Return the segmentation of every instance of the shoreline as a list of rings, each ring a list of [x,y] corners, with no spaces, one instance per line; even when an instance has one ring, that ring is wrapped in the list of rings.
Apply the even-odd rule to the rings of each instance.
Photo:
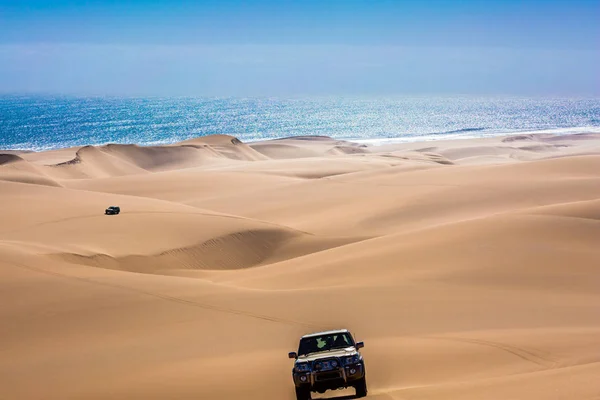
[[[416,136],[408,135],[401,137],[379,137],[375,138],[349,137],[334,137],[319,135],[307,135],[285,136],[274,138],[254,139],[247,141],[238,138],[245,136],[230,133],[225,135],[235,137],[247,144],[258,143],[268,141],[292,139],[299,137],[326,137],[335,140],[374,145],[385,144],[395,144],[463,140],[481,140],[522,135],[542,135],[563,136],[589,134],[600,134],[600,126],[596,127],[584,127],[554,128],[531,130],[526,129],[513,131],[497,131],[487,133],[478,129],[484,136],[478,135],[469,136],[456,132],[447,132],[424,134]],[[178,141],[160,141],[141,143],[131,143],[109,142],[93,144],[83,144],[64,147],[30,148],[0,148],[0,152],[8,154],[12,152],[13,154],[33,152],[37,153],[89,146],[94,146],[98,147],[117,144],[124,145],[134,144],[138,146],[145,147],[165,146],[174,145],[183,141],[198,139],[204,137],[208,137],[223,134],[210,134],[202,136],[194,136]],[[459,131],[469,132],[475,129],[467,128]]]

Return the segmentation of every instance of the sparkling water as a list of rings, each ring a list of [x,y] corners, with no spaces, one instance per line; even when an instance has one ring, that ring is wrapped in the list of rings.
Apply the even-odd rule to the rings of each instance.
[[[527,132],[545,132],[563,134],[586,132],[600,132],[600,99],[572,99],[562,98],[546,99],[453,97],[321,98],[121,98],[99,97],[90,98],[23,96],[1,96],[0,101],[0,149],[39,150],[91,144],[132,143],[143,145],[171,143],[194,137],[212,134],[232,134],[244,142],[301,135],[318,135],[369,142],[431,140],[453,138],[471,138]]]

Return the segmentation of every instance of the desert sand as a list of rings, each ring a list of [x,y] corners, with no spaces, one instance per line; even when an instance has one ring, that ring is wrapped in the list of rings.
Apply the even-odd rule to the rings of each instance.
[[[563,136],[536,134],[483,139],[376,145],[354,143],[323,137],[302,137],[247,143],[224,134],[163,146],[111,145],[40,152],[0,152],[0,398],[10,400],[45,399],[197,399],[292,400],[294,396],[288,352],[296,350],[299,335],[321,330],[347,327],[364,346],[370,398],[379,400],[600,399],[600,135],[586,134]],[[312,396],[316,398],[351,398],[352,389]],[[105,207],[120,205],[121,215],[105,216]]]

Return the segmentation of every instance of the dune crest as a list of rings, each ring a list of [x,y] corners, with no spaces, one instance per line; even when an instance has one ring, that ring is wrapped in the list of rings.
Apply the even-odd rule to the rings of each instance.
[[[20,156],[12,154],[0,154],[0,180],[20,183],[40,185],[60,187],[62,185],[47,175],[44,171],[20,157]]]
[[[180,248],[176,248],[164,251],[158,254],[136,255],[113,257],[103,254],[90,255],[66,254],[56,254],[51,256],[68,262],[96,267],[144,273],[165,274],[176,275],[180,270],[225,271],[244,269],[285,260],[343,245],[356,240],[347,238],[321,238],[297,232],[281,229],[263,229],[235,232],[213,238],[196,245]]]

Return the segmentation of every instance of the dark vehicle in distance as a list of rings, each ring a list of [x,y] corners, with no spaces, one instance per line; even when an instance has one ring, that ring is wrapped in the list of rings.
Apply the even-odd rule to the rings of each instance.
[[[110,206],[105,210],[105,214],[108,215],[116,215],[120,213],[120,207],[116,206]]]
[[[289,352],[289,358],[295,359],[292,373],[297,400],[307,400],[311,398],[311,392],[323,393],[328,390],[342,389],[352,387],[356,390],[356,398],[367,396],[367,389],[365,363],[362,356],[358,350],[364,346],[363,342],[356,343],[347,329],[333,331],[319,332],[303,336],[300,340],[298,352]]]

